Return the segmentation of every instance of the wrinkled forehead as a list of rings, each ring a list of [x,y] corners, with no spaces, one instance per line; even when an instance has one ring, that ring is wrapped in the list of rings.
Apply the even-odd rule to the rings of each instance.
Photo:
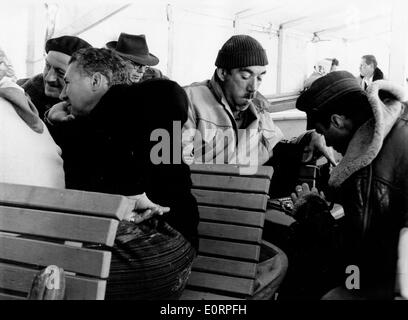
[[[56,51],[49,51],[45,59],[49,65],[55,68],[57,68],[65,70],[67,69],[69,60],[70,60],[70,56],[66,54]]]

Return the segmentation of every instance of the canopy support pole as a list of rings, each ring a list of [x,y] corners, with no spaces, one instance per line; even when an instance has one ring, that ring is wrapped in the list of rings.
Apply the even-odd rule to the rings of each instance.
[[[286,35],[286,30],[281,26],[280,25],[278,32],[278,45],[277,66],[277,73],[276,90],[276,94],[280,94],[282,93],[283,81],[283,73],[284,53],[284,47]]]
[[[393,3],[391,26],[391,39],[389,63],[389,80],[401,85],[406,86],[407,84],[407,72],[408,60],[407,56],[408,38],[407,32],[408,28],[408,20],[406,16],[406,12],[407,6],[405,2],[407,0],[394,0]]]
[[[168,48],[167,69],[167,75],[171,80],[173,76],[174,52],[174,43],[175,39],[174,24],[174,19],[173,12],[172,8],[170,4],[167,4],[166,9],[166,13],[168,24]]]

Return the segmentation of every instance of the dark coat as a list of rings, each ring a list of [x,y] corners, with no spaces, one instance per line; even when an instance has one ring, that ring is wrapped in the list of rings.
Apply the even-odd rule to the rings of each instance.
[[[180,232],[196,247],[198,216],[197,204],[190,191],[191,183],[189,167],[181,162],[181,147],[173,153],[172,147],[181,145],[181,132],[173,139],[173,121],[180,121],[180,129],[187,118],[187,98],[184,91],[177,83],[167,80],[150,80],[129,86],[125,85],[114,86],[106,93],[88,116],[67,123],[63,123],[52,128],[54,137],[63,150],[64,167],[66,175],[66,188],[125,195],[135,195],[145,192],[150,200],[163,206],[169,206],[172,210],[162,218]],[[150,139],[151,131],[161,127],[169,132],[170,152],[169,158],[172,164],[153,164],[149,153],[158,142]]]

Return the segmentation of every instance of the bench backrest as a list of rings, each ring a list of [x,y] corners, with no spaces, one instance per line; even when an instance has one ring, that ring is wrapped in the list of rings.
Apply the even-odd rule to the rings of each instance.
[[[260,256],[260,248],[268,196],[269,186],[273,171],[272,167],[259,167],[254,175],[243,175],[239,167],[231,165],[191,165],[191,171],[193,186],[192,192],[197,200],[199,206],[200,220],[198,229],[199,235],[199,253],[193,265],[193,270],[181,299],[218,299],[245,298],[251,296],[254,292],[256,271]]]
[[[64,269],[66,273],[66,284],[65,299],[104,299],[106,284],[110,268],[111,252],[107,249],[113,245],[119,221],[128,209],[129,203],[126,197],[107,194],[0,183],[0,299],[24,299],[29,291],[34,277],[40,270],[50,265],[56,265]]]

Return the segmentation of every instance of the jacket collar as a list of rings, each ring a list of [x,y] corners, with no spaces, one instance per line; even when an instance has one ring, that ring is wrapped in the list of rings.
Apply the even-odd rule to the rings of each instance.
[[[338,187],[348,178],[354,173],[362,168],[371,164],[381,150],[384,140],[394,125],[402,114],[404,109],[401,102],[406,100],[406,93],[403,87],[395,85],[388,81],[383,80],[379,80],[372,83],[367,89],[368,99],[373,111],[373,117],[361,126],[356,132],[351,140],[344,156],[338,166],[333,169],[329,180],[329,184],[334,187]],[[397,98],[384,104],[379,97],[379,90],[387,91]]]
[[[234,118],[233,112],[226,99],[221,87],[216,78],[216,72],[214,72],[212,79],[208,82],[208,86],[210,90],[213,94],[217,101],[222,105],[223,105],[232,118]],[[250,103],[248,107],[244,112],[248,112],[249,114],[249,118],[254,120],[258,119],[258,114],[257,109],[258,109],[254,103],[257,97],[257,92],[255,96],[255,97]]]

